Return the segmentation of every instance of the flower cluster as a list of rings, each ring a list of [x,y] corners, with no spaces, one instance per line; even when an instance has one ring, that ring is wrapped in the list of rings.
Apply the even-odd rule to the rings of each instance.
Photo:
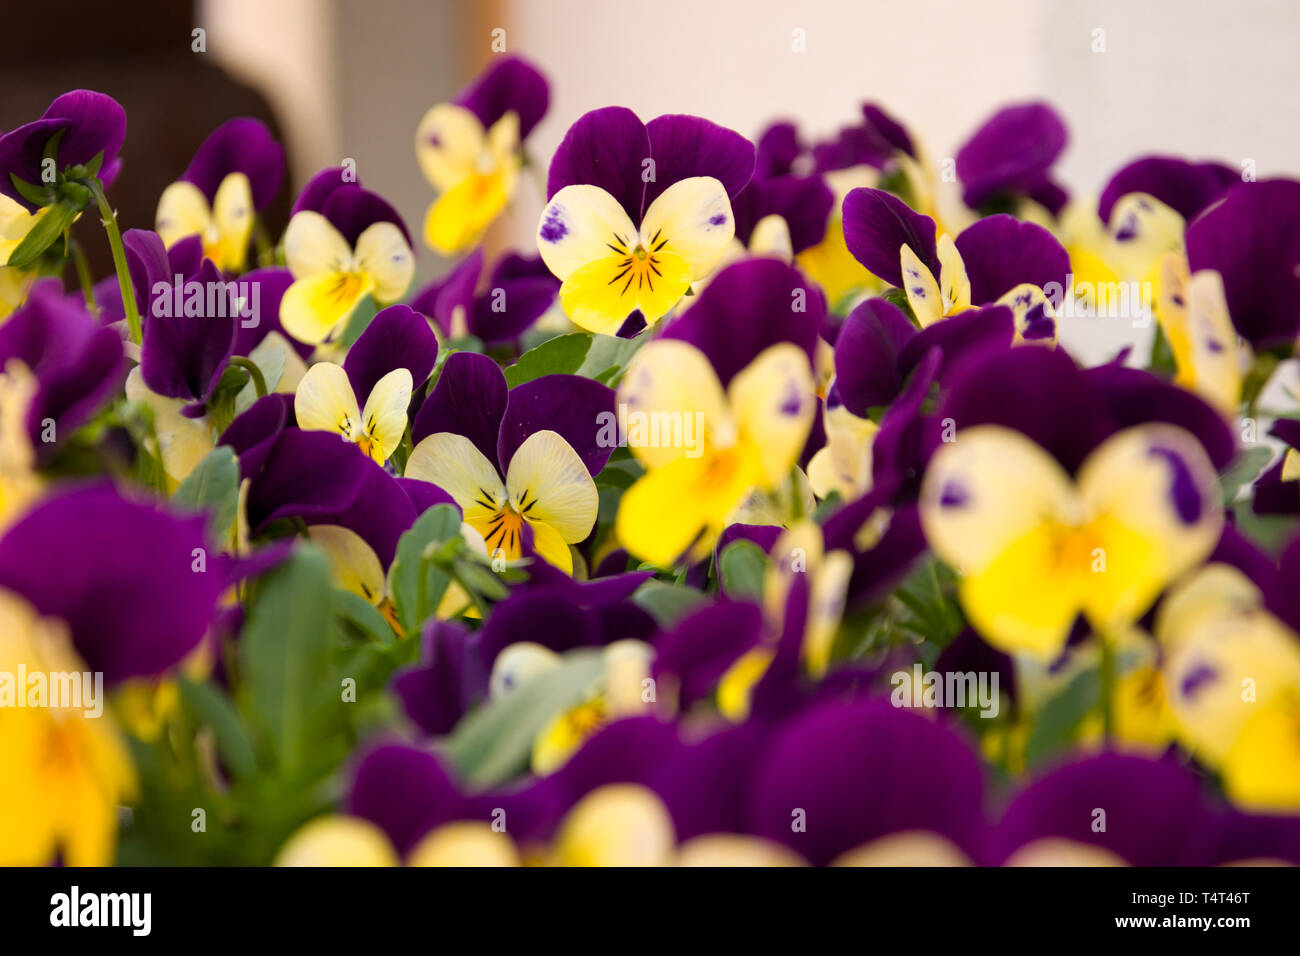
[[[323,169],[299,191],[281,237],[261,217],[285,182],[285,151],[260,122],[237,117],[214,131],[158,199],[156,222],[121,231],[110,201],[127,114],[110,96],[78,89],[0,139],[0,845],[3,864],[568,865],[1211,864],[1300,858],[1300,406],[1277,407],[1275,373],[1300,342],[1300,180],[1256,180],[1225,164],[1146,155],[1122,167],[1092,199],[1071,196],[1052,170],[1069,132],[1046,103],[1012,105],[987,118],[950,161],[935,164],[914,132],[875,103],[820,142],[785,120],[747,136],[692,114],[644,118],[615,105],[576,117],[545,169],[527,144],[550,106],[548,80],[526,60],[502,55],[458,97],[432,107],[416,127],[413,158],[435,192],[419,237],[350,164]],[[116,271],[97,283],[68,228],[92,206],[104,224]],[[543,207],[527,248],[503,249],[495,224],[535,182]],[[1099,365],[1080,362],[1071,345],[1092,323],[1124,323],[1135,343]],[[414,288],[420,246],[457,259],[438,281]]]

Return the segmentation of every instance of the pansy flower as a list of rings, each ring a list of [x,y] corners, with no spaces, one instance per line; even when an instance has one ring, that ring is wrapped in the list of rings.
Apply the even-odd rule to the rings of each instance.
[[[28,405],[24,427],[39,460],[48,462],[75,429],[87,422],[120,388],[124,373],[123,347],[121,337],[95,320],[78,300],[63,297],[58,280],[46,279],[35,284],[26,304],[0,327],[0,371],[16,359],[33,375],[35,390]]]
[[[438,351],[436,339],[427,322],[409,307],[400,305],[381,310],[349,350],[342,366],[324,361],[310,367],[299,384],[294,399],[295,415],[299,428],[337,433],[344,441],[358,445],[362,452],[383,465],[402,441],[407,425],[407,411],[414,389],[422,386],[433,369]]]
[[[658,339],[636,352],[619,387],[619,402],[629,408],[627,445],[647,472],[622,497],[616,523],[617,536],[630,553],[662,567],[689,553],[693,561],[707,555],[728,518],[754,488],[773,490],[790,477],[806,442],[816,405],[810,360],[824,303],[793,268],[772,259],[755,259],[729,266],[710,283],[693,306]],[[671,427],[650,429],[650,423],[681,422],[674,439]],[[692,428],[692,440],[686,441],[686,427]]]
[[[490,554],[514,561],[524,555],[528,537],[537,556],[568,572],[574,567],[570,547],[586,538],[595,524],[598,498],[593,476],[601,470],[617,442],[601,442],[600,421],[614,415],[614,393],[594,380],[569,375],[547,375],[510,390],[498,365],[487,356],[459,351],[445,360],[436,385],[416,416],[412,430],[413,447],[404,475],[432,482],[452,495],[469,525],[482,534]]]
[[[473,84],[452,101],[430,108],[415,131],[415,154],[425,178],[440,195],[429,208],[424,225],[424,238],[431,248],[443,255],[454,255],[479,242],[489,225],[500,215],[515,193],[523,157],[523,142],[548,111],[549,89],[545,77],[525,59],[508,56],[496,59]]]
[[[223,124],[205,139],[180,179],[167,187],[160,198],[154,226],[168,248],[186,235],[200,235],[205,256],[226,272],[243,272],[256,214],[268,205],[279,188],[284,169],[284,150],[261,121],[249,118],[235,118]]]
[[[366,189],[342,167],[319,172],[300,193],[284,237],[285,261],[295,280],[281,302],[280,320],[289,334],[300,341],[317,345],[341,331],[361,300],[368,295],[381,307],[402,298],[411,283],[415,268],[409,235],[400,216],[384,199]]]
[[[560,302],[571,320],[587,330],[613,335],[633,311],[639,310],[647,325],[653,325],[671,309],[694,282],[707,277],[721,261],[735,233],[731,201],[750,180],[754,166],[754,146],[739,134],[694,116],[664,115],[646,124],[626,108],[610,107],[586,113],[569,130],[552,160],[547,186],[548,203],[538,224],[537,243],[544,262],[561,281]]]
[[[473,335],[487,345],[517,340],[555,301],[559,284],[539,258],[512,254],[499,259],[485,280],[481,283],[485,262],[483,251],[478,248],[446,275],[421,289],[412,300],[410,307],[434,320],[443,335],[452,339]]]
[[[1229,418],[1235,414],[1241,400],[1242,390],[1241,351],[1238,347],[1238,337],[1229,315],[1222,277],[1212,269],[1203,269],[1189,276],[1186,259],[1178,253],[1169,253],[1162,262],[1158,315],[1176,364],[1175,383],[1198,393]]]
[[[1149,379],[1144,372],[1104,369],[1082,373],[1061,353],[1035,349],[999,352],[966,367],[938,412],[956,423],[955,440],[942,444],[929,460],[920,499],[921,518],[932,549],[960,574],[959,596],[971,622],[994,647],[1049,657],[1060,651],[1077,616],[1082,612],[1097,631],[1111,639],[1140,616],[1168,584],[1207,558],[1218,540],[1223,518],[1215,466],[1197,430],[1205,429],[1211,445],[1231,441],[1216,413],[1190,396],[1175,400],[1160,382],[1149,383],[1147,408],[1131,408],[1142,385],[1127,374]],[[1032,395],[1037,408],[1012,407]],[[1112,401],[1131,418],[1116,418]],[[1074,417],[1087,425],[1071,434]]]
[[[42,174],[48,143],[56,140],[57,146],[51,155],[60,174],[78,166],[88,171],[95,162],[101,182],[111,181],[120,165],[118,155],[125,137],[126,115],[120,104],[107,95],[83,89],[71,91],[56,98],[45,111],[41,118],[18,127],[0,136],[0,192],[34,212],[38,207],[14,185],[14,178],[40,189],[49,181]]]
[[[869,271],[904,291],[917,321],[924,327],[978,305],[1009,304],[1016,316],[1017,341],[1054,343],[1056,334],[1055,313],[1049,291],[1059,299],[1066,287],[1070,270],[1068,253],[1045,228],[1004,215],[986,217],[964,230],[955,240],[946,234],[937,237],[933,219],[915,212],[895,196],[877,189],[855,189],[844,202],[845,234],[849,249]]]
[[[1069,141],[1066,126],[1055,110],[1045,103],[1032,102],[1003,108],[990,117],[965,143],[956,155],[956,171],[963,188],[963,202],[973,210],[1006,212],[1013,203],[1027,199],[1043,207],[1052,215],[1058,214],[1068,201],[1068,193],[1051,178],[1051,168]]]

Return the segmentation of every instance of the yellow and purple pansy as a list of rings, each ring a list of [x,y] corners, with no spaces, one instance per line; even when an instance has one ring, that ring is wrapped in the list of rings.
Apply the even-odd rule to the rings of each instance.
[[[251,118],[235,118],[218,127],[200,147],[181,177],[162,192],[155,217],[155,228],[168,249],[185,236],[198,235],[202,240],[204,256],[212,260],[223,272],[243,272],[257,214],[269,204],[279,188],[284,170],[284,150],[263,123]]]
[[[411,431],[414,446],[403,474],[432,483],[452,494],[467,523],[483,536],[489,554],[512,562],[531,552],[567,572],[574,568],[570,547],[588,537],[597,519],[598,496],[593,477],[602,469],[617,443],[602,441],[601,419],[614,414],[614,393],[596,381],[573,375],[546,375],[508,390],[504,374],[493,360],[475,353],[455,352],[444,362],[437,382],[417,414]]]
[[[1067,252],[1045,228],[1002,213],[984,218],[964,230],[955,240],[947,235],[937,236],[934,220],[911,210],[903,201],[883,190],[860,188],[847,195],[843,209],[845,237],[850,251],[872,273],[905,292],[909,306],[922,328],[976,306],[995,304],[1009,305],[1015,316],[1017,341],[1055,344],[1056,324],[1053,297],[1058,304],[1068,285],[1071,264]]]
[[[407,412],[416,391],[422,388],[435,366],[438,349],[436,337],[425,319],[406,305],[395,305],[380,311],[349,349],[343,365],[323,361],[308,368],[294,394],[294,409],[298,428],[336,433],[382,466],[399,446],[407,429]]]
[[[523,142],[548,111],[549,88],[545,77],[527,61],[514,55],[498,57],[472,85],[450,102],[431,107],[417,127],[414,147],[422,173],[439,195],[429,208],[424,223],[424,237],[429,246],[441,255],[454,255],[476,245],[513,198],[525,158]]]
[[[551,162],[547,188],[548,203],[539,220],[537,246],[548,267],[562,282],[559,299],[569,319],[584,329],[613,335],[634,311],[639,311],[647,325],[654,325],[685,295],[692,283],[707,277],[722,260],[736,231],[731,201],[749,182],[754,170],[754,145],[739,134],[695,116],[665,115],[644,124],[633,112],[618,106],[588,112],[570,128]]]
[[[359,303],[368,295],[380,306],[391,304],[404,296],[414,276],[414,259],[410,238],[402,219],[393,207],[376,194],[363,188],[350,170],[341,167],[320,171],[300,193],[284,236],[284,259],[295,280],[281,301],[280,321],[291,336],[305,343],[320,344],[341,333]]]

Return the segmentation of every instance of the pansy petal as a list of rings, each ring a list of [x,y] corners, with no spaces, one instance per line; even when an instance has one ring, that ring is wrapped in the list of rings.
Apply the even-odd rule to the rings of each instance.
[[[417,443],[406,463],[405,477],[431,482],[452,495],[468,522],[489,517],[502,508],[507,500],[507,493],[494,465],[465,436],[449,432],[438,432]]]
[[[1126,624],[1136,619],[1171,581],[1207,557],[1219,539],[1223,519],[1215,471],[1199,442],[1184,430],[1167,424],[1150,424],[1119,431],[1091,455],[1078,474],[1078,485],[1088,514],[1100,516],[1101,531],[1094,546],[1104,551],[1104,572],[1096,575],[1082,596],[1089,615],[1098,626]]]
[[[410,403],[412,388],[411,373],[405,368],[397,368],[382,377],[375,385],[366,401],[362,414],[362,420],[365,433],[369,440],[371,457],[380,463],[386,461],[400,444],[407,425],[406,411]]]
[[[458,105],[443,103],[431,108],[420,121],[415,134],[415,149],[420,168],[431,186],[442,192],[452,189],[475,172],[477,161],[484,148],[486,129],[478,117],[470,110]]]
[[[641,241],[648,253],[655,254],[662,250],[682,256],[690,264],[692,281],[697,281],[709,275],[721,260],[734,235],[734,221],[726,192],[721,182],[711,177],[690,177],[676,182],[660,193],[647,209],[640,229]]]
[[[546,197],[551,201],[566,187],[582,184],[597,187],[610,194],[621,207],[630,221],[634,223],[640,221],[646,185],[642,177],[652,154],[646,127],[632,111],[622,107],[608,107],[587,112],[571,126],[556,150],[549,169]]]
[[[605,385],[582,376],[547,375],[523,384],[510,391],[506,411],[502,418],[497,445],[497,460],[507,474],[516,451],[534,434],[543,430],[555,432],[574,450],[592,476],[598,474],[617,445],[617,434],[604,426],[614,422],[616,413],[615,393]]]
[[[456,102],[471,111],[485,127],[490,127],[509,112],[518,116],[519,138],[526,137],[546,113],[549,102],[549,87],[544,75],[528,61],[519,57],[506,55],[494,57],[492,63],[471,86],[457,96]]]
[[[905,242],[900,248],[900,270],[908,303],[917,319],[924,328],[932,325],[944,316],[945,311],[939,284],[934,275]]]
[[[963,261],[952,238],[946,233],[937,241],[936,252],[942,267],[939,277],[945,314],[971,307],[972,301],[971,284]]]
[[[307,530],[311,541],[325,553],[330,564],[333,580],[342,588],[360,596],[372,604],[379,604],[383,599],[385,591],[385,573],[375,552],[363,538],[352,530],[336,525],[323,524],[313,526]]]
[[[594,261],[615,256],[621,261],[635,248],[638,236],[636,226],[612,194],[598,186],[581,184],[565,187],[554,194],[542,213],[537,234],[537,245],[542,258],[553,273],[563,281],[576,271]]]
[[[445,431],[465,435],[488,460],[497,460],[499,428],[508,403],[508,388],[505,377],[497,363],[485,355],[471,352],[453,352],[444,361],[436,384],[416,415],[412,430],[412,439],[417,445],[426,437],[436,432]]]
[[[220,268],[230,271],[239,271],[243,269],[254,224],[254,209],[250,184],[244,173],[235,172],[225,178],[218,189],[213,204],[213,218],[219,238],[213,257]]]
[[[1193,163],[1181,158],[1164,156],[1144,156],[1129,162],[1114,174],[1103,189],[1098,201],[1097,212],[1102,223],[1110,223],[1113,207],[1121,197],[1133,193],[1145,193],[1177,211],[1188,222],[1226,192],[1232,182],[1225,175],[1240,181],[1240,172],[1214,163]]]
[[[903,287],[904,282],[900,268],[900,247],[906,244],[933,276],[940,271],[936,248],[936,231],[933,218],[912,211],[902,200],[880,189],[859,188],[851,191],[843,202],[843,226],[845,242],[852,255],[873,274],[896,287]]]
[[[984,305],[994,302],[1017,285],[1028,283],[1059,295],[1064,293],[1071,269],[1069,255],[1057,239],[1043,227],[1033,223],[1020,221],[1009,215],[1001,214],[984,218],[962,231],[955,241],[971,283],[971,303]]]
[[[169,185],[161,195],[155,216],[155,229],[168,248],[180,239],[190,235],[206,236],[212,224],[211,208],[207,199],[197,187],[188,182],[176,182]]]
[[[652,324],[668,312],[689,288],[692,272],[690,263],[682,256],[664,250],[644,260],[617,254],[591,262],[572,273],[561,285],[559,298],[564,311],[576,325],[598,334],[613,335],[618,333],[630,315],[638,311],[647,325]]]
[[[590,532],[596,517],[598,502],[596,487],[586,466],[571,446],[555,431],[543,430],[530,435],[518,448],[512,457],[507,471],[506,484],[513,507],[530,522],[540,522],[551,527],[567,542],[575,543],[584,539]]]
[[[409,287],[414,276],[415,266],[412,253],[401,230],[391,222],[377,222],[365,229],[356,241],[356,268],[372,278],[374,283],[372,292],[377,302],[385,304],[395,301],[403,296]]]
[[[238,117],[224,123],[204,140],[180,179],[196,185],[210,200],[214,199],[221,184],[232,173],[241,173],[248,179],[253,207],[258,210],[264,209],[271,201],[280,186],[284,171],[284,148],[261,121],[246,117]]]
[[[294,412],[299,427],[308,430],[328,431],[341,436],[345,440],[353,440],[353,434],[361,419],[361,412],[347,375],[342,367],[332,363],[324,362],[310,367],[299,385],[294,398]]]
[[[929,462],[920,499],[920,512],[926,536],[935,553],[959,572],[962,604],[974,627],[998,648],[1048,655],[1058,652],[1078,611],[1081,583],[1094,556],[1080,545],[1074,552],[1058,554],[1055,528],[1081,520],[1081,504],[1067,474],[1046,452],[1020,434],[995,425],[959,430],[955,442],[944,444]]]
[[[510,159],[502,169],[487,173],[472,173],[440,196],[429,206],[424,222],[423,233],[428,246],[443,255],[455,255],[478,243],[487,229],[505,208],[513,195],[517,179],[517,161]]]
[[[647,344],[634,355],[620,384],[617,395],[619,404],[627,407],[628,433],[625,437],[633,455],[652,470],[691,454],[687,440],[687,429],[703,428],[704,435],[692,435],[696,442],[707,441],[716,446],[727,446],[736,440],[736,427],[721,386],[705,355],[689,343],[665,338]],[[664,440],[665,422],[671,438]],[[671,440],[674,434],[681,436],[681,441]],[[654,435],[650,429],[657,424]]]
[[[369,276],[359,276],[349,273],[332,273],[326,272],[295,280],[286,292],[280,302],[280,321],[285,330],[297,340],[308,343],[320,343],[329,338],[350,316],[362,298],[372,290],[373,282]]]
[[[963,202],[972,209],[977,209],[1000,193],[1022,191],[1036,184],[1065,147],[1068,137],[1064,123],[1054,109],[1045,103],[1032,102],[1003,108],[993,115],[959,150],[956,159],[956,172],[963,186]]]
[[[352,345],[343,363],[356,397],[369,396],[377,381],[392,370],[402,368],[408,370],[414,387],[422,385],[428,378],[436,362],[438,347],[436,336],[426,320],[411,308],[404,305],[394,305],[380,311]]]
[[[769,487],[777,485],[788,476],[806,441],[817,406],[811,370],[805,354],[793,343],[779,343],[768,348],[731,381],[727,391],[735,419],[742,435],[757,446],[764,483]]]
[[[296,280],[325,273],[345,271],[352,258],[352,250],[338,230],[320,213],[305,210],[294,215],[286,230],[284,238],[284,251],[286,263]]]
[[[646,185],[644,203],[646,214],[656,199],[679,181],[694,177],[710,177],[720,181],[728,196],[736,196],[752,178],[755,162],[755,147],[750,141],[736,132],[696,116],[673,114],[658,117],[646,124],[655,174]]]
[[[680,317],[670,322],[662,337],[689,342],[707,356],[723,386],[769,346],[781,342],[793,342],[805,352],[810,363],[814,360],[818,334],[826,314],[826,301],[819,288],[794,267],[772,259],[759,258],[731,264],[718,272]]]

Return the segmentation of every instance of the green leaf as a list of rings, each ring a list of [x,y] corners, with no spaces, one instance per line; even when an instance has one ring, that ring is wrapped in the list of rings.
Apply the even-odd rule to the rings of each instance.
[[[328,662],[332,634],[331,601],[324,599],[331,591],[329,564],[321,551],[305,546],[265,577],[249,606],[248,619],[239,645],[243,675],[242,704],[264,734],[280,768],[292,772],[305,764],[315,743],[330,732],[329,710],[334,697]]]
[[[25,268],[33,263],[63,235],[77,217],[79,210],[67,204],[62,202],[46,207],[48,210],[32,228],[10,255],[6,265],[12,267]]]
[[[364,635],[379,643],[386,644],[393,644],[396,637],[390,624],[374,606],[359,595],[341,588],[334,588],[331,595],[336,615],[353,626]]]
[[[211,682],[195,682],[180,676],[178,686],[182,699],[199,724],[209,726],[214,733],[219,752],[233,775],[238,778],[252,777],[256,772],[256,754],[252,743],[232,703],[225,693]]]
[[[461,780],[473,787],[495,786],[509,781],[527,769],[535,737],[555,715],[586,700],[598,685],[603,671],[603,659],[598,651],[576,651],[565,655],[563,662],[555,668],[537,676],[502,696],[487,703],[464,718],[446,740],[444,752],[456,769]]]
[[[407,634],[414,633],[432,615],[451,580],[449,569],[439,568],[433,558],[436,552],[451,541],[460,542],[460,514],[452,505],[441,504],[429,509],[400,537],[390,573],[392,596],[401,623]]]
[[[42,207],[49,205],[54,199],[53,188],[49,185],[37,186],[22,179],[15,174],[11,172],[10,179],[16,190],[25,200],[35,206]]]
[[[210,512],[213,532],[222,537],[235,520],[238,503],[239,467],[233,449],[223,445],[215,448],[204,457],[179,486],[173,496],[173,502],[190,510]]]
[[[1100,701],[1101,687],[1099,670],[1094,666],[1076,673],[1059,693],[1045,704],[1038,715],[1026,745],[1025,759],[1029,767],[1040,765],[1044,759],[1069,747],[1084,719],[1097,710]]]
[[[1272,452],[1270,448],[1261,445],[1250,449],[1238,457],[1220,477],[1224,506],[1231,505],[1243,488],[1253,483],[1272,458]]]
[[[766,554],[755,542],[745,539],[740,539],[728,544],[720,556],[720,569],[722,586],[727,596],[738,599],[761,599],[764,578],[768,563]]]
[[[670,627],[696,607],[705,602],[706,598],[703,593],[686,587],[670,585],[662,581],[648,580],[633,595],[633,601],[653,616],[661,627]]]
[[[591,337],[591,345],[576,374],[592,378],[612,387],[621,376],[632,356],[648,338],[644,336],[628,339],[606,335],[596,334]]]
[[[586,332],[576,332],[552,338],[524,354],[512,365],[505,369],[505,375],[510,388],[546,375],[555,374],[576,374],[592,348],[593,336]]]
[[[379,311],[378,305],[370,294],[366,294],[355,307],[345,327],[341,340],[341,346],[350,347],[368,326]]]

